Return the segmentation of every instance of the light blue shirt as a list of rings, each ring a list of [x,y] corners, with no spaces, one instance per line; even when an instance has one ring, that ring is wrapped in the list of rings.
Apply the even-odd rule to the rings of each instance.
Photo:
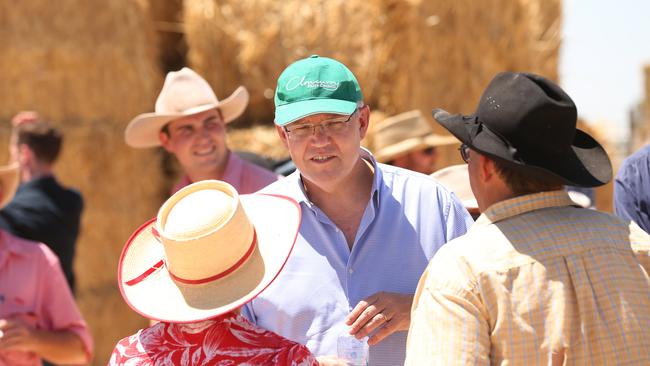
[[[302,210],[302,222],[294,249],[282,271],[273,283],[255,299],[244,307],[242,314],[258,325],[307,346],[315,355],[337,355],[337,337],[349,330],[344,319],[359,301],[380,291],[414,295],[419,280],[429,261],[443,244],[465,233],[473,221],[455,195],[429,177],[412,171],[377,163],[367,151],[363,150],[361,155],[376,167],[371,196],[360,223],[351,252],[343,233],[325,214],[306,197],[298,171],[262,190],[262,192],[285,195],[293,198],[300,203]],[[401,366],[404,362],[407,331],[394,333],[370,349],[370,365]]]

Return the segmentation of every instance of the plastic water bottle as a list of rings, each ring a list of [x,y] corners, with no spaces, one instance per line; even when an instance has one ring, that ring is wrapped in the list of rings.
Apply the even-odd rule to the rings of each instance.
[[[337,343],[337,353],[339,358],[347,361],[348,366],[368,366],[369,352],[368,337],[359,340],[346,332],[339,336]]]

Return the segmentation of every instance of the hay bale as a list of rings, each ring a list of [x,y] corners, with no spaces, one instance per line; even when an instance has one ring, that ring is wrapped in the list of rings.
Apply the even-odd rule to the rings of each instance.
[[[159,154],[154,151],[140,151],[128,148],[122,140],[124,126],[135,114],[150,110],[162,81],[159,73],[152,27],[138,3],[127,0],[97,2],[24,0],[16,2],[0,2],[0,37],[3,41],[3,55],[0,60],[0,139],[6,143],[0,152],[5,153],[10,131],[9,120],[18,111],[28,109],[35,110],[61,128],[65,135],[64,151],[56,167],[61,182],[81,190],[86,203],[75,263],[78,282],[78,303],[91,328],[96,345],[95,365],[105,364],[116,341],[147,324],[124,305],[116,285],[116,269],[120,251],[127,238],[138,225],[154,215],[164,196]]]
[[[160,55],[160,67],[163,72],[175,71],[181,69],[186,63],[187,45],[185,41],[183,23],[183,0],[167,0],[163,1],[151,0],[139,0],[146,12],[150,16],[156,33],[157,45]]]
[[[317,0],[289,1],[255,0],[235,1],[197,0],[185,3],[184,14],[187,41],[190,47],[188,58],[191,65],[211,82],[220,97],[227,95],[238,85],[243,84],[251,90],[251,104],[247,118],[257,123],[269,123],[273,118],[272,98],[277,75],[291,62],[314,53],[337,58],[350,67],[360,81],[366,101],[372,108],[379,109],[390,115],[416,108],[427,110],[436,105],[459,111],[471,111],[486,84],[496,72],[503,70],[531,70],[556,79],[559,43],[560,0],[492,0],[485,2],[466,0],[407,1],[403,0],[329,1]]]
[[[231,128],[228,133],[227,138],[229,147],[234,150],[241,150],[253,152],[271,159],[280,160],[287,158],[290,155],[278,136],[274,126],[264,125],[266,126],[255,126],[250,128],[238,129]]]

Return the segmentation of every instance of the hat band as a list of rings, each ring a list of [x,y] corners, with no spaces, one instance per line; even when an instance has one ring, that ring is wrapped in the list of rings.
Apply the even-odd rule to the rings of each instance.
[[[168,273],[173,280],[185,284],[189,284],[193,285],[197,284],[201,284],[214,281],[222,278],[230,274],[242,266],[251,256],[256,246],[256,232],[254,229],[252,241],[246,253],[235,263],[227,269],[215,275],[200,279],[185,279],[175,275],[168,269]],[[166,261],[163,258],[140,275],[124,283],[128,286],[133,286],[143,281],[148,277],[159,270],[163,267],[167,268]],[[158,238],[157,232],[153,226],[151,231],[154,232],[154,237]]]
[[[471,147],[475,147],[474,144],[474,140],[481,134],[485,134],[491,137],[492,140],[500,142],[507,150],[511,157],[519,162],[521,160],[519,152],[517,148],[511,145],[509,141],[498,133],[489,128],[489,126],[479,120],[477,115],[470,123],[472,123],[469,128],[470,139],[472,143]]]

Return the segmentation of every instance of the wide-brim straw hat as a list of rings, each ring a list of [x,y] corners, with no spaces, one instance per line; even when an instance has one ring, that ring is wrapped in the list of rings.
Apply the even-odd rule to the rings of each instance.
[[[2,208],[10,202],[14,196],[19,184],[19,165],[16,163],[5,165],[6,166],[0,166],[0,189],[1,191],[0,208]]]
[[[379,122],[376,128],[373,129],[373,149],[375,157],[381,163],[389,162],[395,158],[408,152],[427,148],[447,145],[458,143],[458,140],[452,136],[435,134],[433,130],[422,114],[418,109],[393,116]]]
[[[466,209],[471,210],[478,210],[478,203],[471,189],[467,164],[459,164],[446,167],[431,174],[431,177],[451,191],[455,193]]]
[[[154,112],[141,114],[131,120],[125,131],[125,141],[130,147],[141,148],[160,146],[159,133],[164,126],[171,121],[182,117],[197,114],[212,109],[218,108],[221,112],[225,123],[229,123],[241,115],[247,107],[249,100],[249,93],[243,86],[239,86],[230,96],[223,100],[219,101],[207,81],[189,68],[186,67],[178,71],[168,73],[161,91],[156,101]]]
[[[180,323],[195,322],[212,318],[237,308],[252,300],[274,280],[286,262],[295,242],[301,220],[300,206],[293,199],[283,196],[263,194],[239,195],[230,184],[220,181],[208,180],[195,183],[180,190],[167,200],[160,209],[156,218],[144,224],[128,240],[121,254],[118,271],[118,284],[123,297],[130,307],[143,316],[160,321]]]

